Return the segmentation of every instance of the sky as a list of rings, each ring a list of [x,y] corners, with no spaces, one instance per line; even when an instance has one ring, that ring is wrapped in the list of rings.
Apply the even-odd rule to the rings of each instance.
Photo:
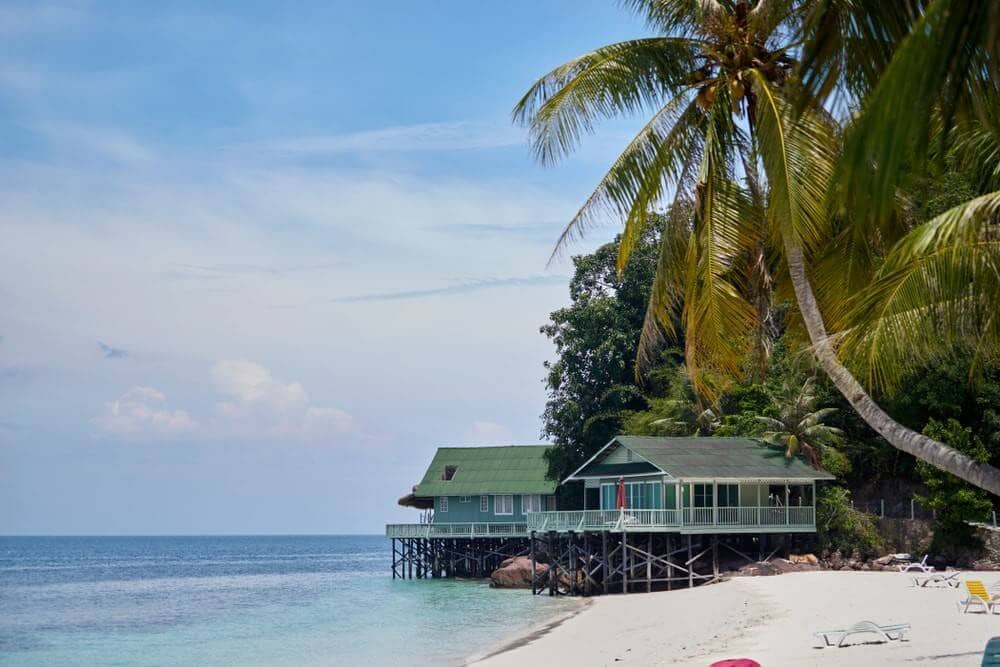
[[[630,136],[631,120],[607,124],[564,164],[543,168],[533,161],[524,129],[510,124],[510,110],[531,83],[547,70],[593,47],[647,33],[611,0],[520,0],[502,3],[400,0],[376,3],[322,2],[4,2],[0,12],[0,534],[375,533],[387,522],[416,521],[416,513],[395,504],[419,479],[437,446],[539,443],[545,395],[543,362],[553,356],[552,344],[537,331],[549,312],[567,303],[571,263],[565,255],[547,264],[556,237]],[[610,224],[570,250],[582,253],[616,233]]]

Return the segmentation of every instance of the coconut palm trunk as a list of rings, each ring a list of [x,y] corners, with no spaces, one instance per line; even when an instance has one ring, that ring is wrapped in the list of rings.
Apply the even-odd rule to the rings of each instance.
[[[893,419],[874,401],[846,367],[840,363],[833,345],[827,334],[824,321],[807,275],[803,251],[793,240],[785,239],[786,258],[796,299],[812,345],[812,350],[819,364],[852,407],[870,426],[893,446],[982,489],[1000,496],[1000,469],[977,461],[942,443],[907,428]]]

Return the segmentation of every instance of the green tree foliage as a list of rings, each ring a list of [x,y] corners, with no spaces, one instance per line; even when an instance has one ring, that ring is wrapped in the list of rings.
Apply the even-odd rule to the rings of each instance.
[[[838,486],[826,486],[817,495],[817,537],[821,545],[831,550],[839,550],[845,555],[858,551],[863,558],[881,554],[883,547],[882,540],[877,530],[873,516],[854,509],[850,499],[850,493],[846,488]]]
[[[635,352],[644,318],[657,259],[656,230],[655,225],[636,245],[632,262],[619,274],[616,264],[620,240],[601,246],[594,253],[573,257],[575,272],[570,284],[570,305],[552,312],[548,323],[540,331],[554,343],[557,355],[554,361],[546,363],[546,384],[549,396],[543,415],[543,435],[555,444],[548,457],[550,478],[562,480],[620,431],[624,414],[645,407],[645,398],[635,383],[634,366]],[[567,508],[580,501],[578,493],[561,499]]]
[[[935,531],[933,548],[940,553],[948,553],[957,548],[977,545],[977,540],[973,528],[965,522],[972,520],[981,521],[989,516],[992,505],[986,493],[951,475],[923,462],[917,462],[917,472],[927,489],[927,493],[919,498],[922,504],[936,512],[938,526]],[[928,435],[953,447],[978,461],[988,461],[990,453],[980,439],[972,431],[953,418],[943,422],[931,419],[924,430]]]
[[[755,417],[766,429],[761,435],[766,442],[784,449],[786,457],[790,458],[801,452],[813,466],[825,468],[838,477],[850,470],[850,464],[847,459],[838,449],[842,442],[843,431],[825,422],[838,411],[834,407],[817,408],[817,396],[814,388],[816,377],[807,377],[803,382],[795,378],[786,378],[780,385],[779,389],[771,393],[773,415],[761,414]]]

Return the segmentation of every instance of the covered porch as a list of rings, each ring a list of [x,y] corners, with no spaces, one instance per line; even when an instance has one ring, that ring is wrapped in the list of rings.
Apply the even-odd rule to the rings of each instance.
[[[533,512],[527,515],[527,530],[532,531],[578,532],[583,531],[654,531],[690,533],[787,532],[811,532],[815,530],[815,482],[798,480],[741,480],[723,479],[677,480],[652,477],[626,479],[626,506],[624,510],[616,510],[617,483],[603,479],[599,485],[589,484],[585,492],[585,509],[576,511]]]

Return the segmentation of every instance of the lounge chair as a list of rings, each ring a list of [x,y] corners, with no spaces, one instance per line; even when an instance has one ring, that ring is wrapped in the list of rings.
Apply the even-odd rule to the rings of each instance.
[[[911,563],[898,565],[899,571],[903,573],[913,571],[917,571],[925,573],[933,573],[936,569],[932,566],[927,565],[928,555],[925,555],[919,563]]]
[[[965,583],[968,594],[965,600],[959,602],[959,610],[967,614],[971,606],[983,606],[985,613],[993,613],[994,608],[1000,607],[1000,594],[992,594],[988,592],[984,584],[981,580],[967,580]]]
[[[959,570],[947,573],[933,573],[926,575],[917,575],[912,577],[914,586],[919,587],[934,587],[930,584],[944,584],[950,587],[957,588],[962,582],[957,578],[960,574]]]
[[[901,624],[881,626],[871,621],[861,621],[845,630],[837,630],[818,632],[813,634],[823,639],[825,646],[829,647],[834,646],[841,647],[845,646],[845,640],[852,635],[861,634],[874,634],[881,638],[881,642],[890,642],[896,640],[903,640],[904,635],[910,628],[910,624]]]

